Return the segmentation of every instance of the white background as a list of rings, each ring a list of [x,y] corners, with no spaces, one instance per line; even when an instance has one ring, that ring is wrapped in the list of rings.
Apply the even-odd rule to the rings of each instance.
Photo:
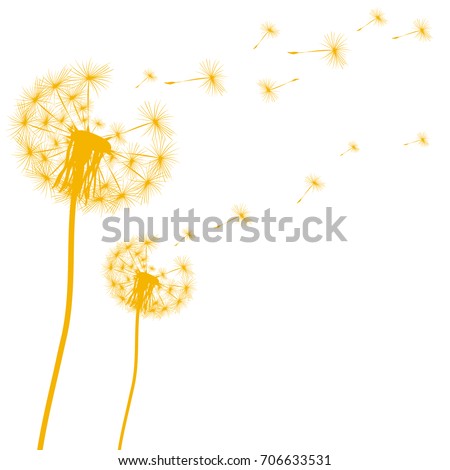
[[[179,159],[171,180],[148,206],[131,210],[144,217],[170,215],[175,208],[195,208],[199,215],[231,216],[231,204],[245,202],[256,217],[269,207],[277,216],[323,216],[327,205],[348,218],[342,226],[348,243],[191,243],[176,248],[169,242],[158,249],[168,264],[178,254],[189,254],[195,266],[197,289],[190,305],[177,316],[142,322],[139,374],[122,456],[237,456],[257,458],[261,454],[331,454],[332,468],[342,470],[449,469],[449,337],[448,263],[449,133],[448,7],[440,0],[379,1],[349,0],[312,2],[292,1],[70,1],[12,1],[2,5],[0,36],[2,51],[0,102],[1,153],[0,194],[2,204],[0,342],[1,364],[0,467],[11,469],[117,469],[116,447],[132,372],[134,318],[108,297],[100,268],[110,245],[102,242],[101,216],[79,214],[77,225],[75,296],[71,328],[47,434],[45,452],[34,451],[64,316],[68,209],[39,194],[18,168],[8,128],[17,98],[36,76],[88,59],[113,66],[113,83],[97,102],[101,119],[135,124],[138,106],[145,100],[161,100],[172,113]],[[208,97],[195,82],[169,87],[163,81],[195,77],[199,62],[209,57],[224,64],[226,96]],[[348,37],[348,68],[331,69],[317,54],[290,56],[286,51],[319,48],[324,35],[333,31]],[[261,100],[256,81],[268,77],[280,83],[299,76],[299,81],[281,89],[279,102],[267,104]],[[394,42],[390,37],[410,31],[413,20],[423,17],[431,21],[433,40],[425,44],[410,36]],[[300,206],[294,204],[305,188],[304,178],[311,173],[319,174],[328,186],[320,193],[309,193]],[[356,34],[374,6],[383,9],[390,23],[380,29],[372,25]],[[282,33],[251,50],[260,37],[260,23],[273,21]],[[429,134],[430,147],[402,146],[422,130]],[[153,68],[159,80],[135,90],[145,68]],[[338,158],[350,140],[356,140],[362,151]]]

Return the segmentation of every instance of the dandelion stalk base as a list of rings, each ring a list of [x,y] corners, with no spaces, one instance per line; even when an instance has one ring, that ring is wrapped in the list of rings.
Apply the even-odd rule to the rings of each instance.
[[[67,284],[66,305],[63,328],[57,354],[45,408],[41,426],[38,444],[38,450],[43,450],[46,434],[47,427],[51,410],[54,395],[61,365],[67,338],[70,324],[73,294],[74,268],[75,223],[76,209],[76,198],[72,197],[70,205],[68,243],[68,267]]]

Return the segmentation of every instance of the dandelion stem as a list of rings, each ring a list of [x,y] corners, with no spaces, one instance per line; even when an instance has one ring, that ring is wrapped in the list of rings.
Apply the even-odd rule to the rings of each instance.
[[[292,54],[294,55],[297,54],[311,53],[322,52],[329,52],[329,50],[309,50],[307,51],[292,51],[287,53]]]
[[[118,450],[121,450],[128,417],[129,412],[133,396],[136,381],[138,365],[138,359],[139,337],[139,322],[140,316],[138,308],[136,311],[135,332],[135,339],[134,362],[134,367],[132,381],[125,413],[121,430],[118,447]]]
[[[208,77],[197,77],[199,78],[195,78],[178,81],[173,81],[163,82],[166,84],[171,85],[181,83],[189,82],[193,81],[204,80],[208,79]]]
[[[135,88],[139,88],[147,79],[148,78],[144,78],[138,85],[137,84]]]
[[[420,142],[420,139],[413,141],[405,143],[406,144],[402,144],[405,146],[409,146],[408,145]]]
[[[298,205],[306,195],[311,189],[314,186],[310,185],[303,195],[300,198],[297,202]]]
[[[341,157],[351,150],[351,148],[348,148],[346,151],[340,154]]]
[[[75,221],[77,197],[72,195],[70,204],[68,238],[68,267],[67,282],[66,305],[63,327],[54,368],[42,421],[38,444],[38,450],[43,450],[48,422],[51,410],[54,395],[62,360],[69,329],[71,315],[73,294],[74,270],[74,256],[75,234]]]
[[[396,39],[400,38],[413,34],[417,33],[417,31],[413,31],[402,35],[393,37],[392,39]]]
[[[267,36],[268,32],[266,32],[262,37],[258,43],[252,48],[255,49],[256,49],[266,36]]]
[[[357,30],[357,31],[361,31],[361,30],[375,21],[375,18],[373,19],[363,26],[358,29]]]
[[[297,78],[295,78],[291,80],[280,85],[273,87],[272,90],[278,89],[279,88],[288,84],[296,81],[300,79]]]

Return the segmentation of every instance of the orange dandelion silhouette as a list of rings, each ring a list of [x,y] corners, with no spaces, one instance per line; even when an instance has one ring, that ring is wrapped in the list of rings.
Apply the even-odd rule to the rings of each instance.
[[[384,26],[387,22],[387,21],[382,11],[378,9],[375,9],[371,10],[370,15],[372,19],[367,23],[363,26],[356,30],[359,32],[360,31],[369,25],[372,24],[379,26]]]
[[[273,38],[279,35],[279,31],[275,26],[273,23],[267,22],[263,24],[262,23],[261,28],[263,34],[261,38],[257,44],[252,49],[256,49],[261,43],[265,38]]]
[[[297,77],[291,80],[280,85],[278,85],[273,81],[269,79],[261,80],[258,82],[258,86],[260,87],[263,100],[267,102],[275,102],[278,98],[278,93],[276,90],[288,84],[299,80]]]
[[[319,191],[323,189],[325,185],[318,176],[311,175],[305,178],[305,180],[308,186],[305,192],[304,193],[297,202],[297,204],[299,204],[309,191],[313,190],[314,191]]]
[[[349,142],[347,150],[340,154],[341,157],[347,153],[350,152],[358,152],[360,149],[357,143],[353,141],[351,142]]]
[[[201,81],[201,86],[205,89],[207,93],[212,95],[215,94],[223,95],[226,91],[223,83],[225,77],[222,70],[222,66],[217,61],[213,62],[209,60],[205,60],[200,64],[200,68],[199,77],[178,81],[168,81],[164,84],[171,85],[188,82],[197,81]]]
[[[290,51],[289,54],[293,54],[318,53],[324,53],[323,59],[327,60],[328,64],[334,67],[339,67],[343,68],[347,64],[345,58],[346,53],[348,50],[346,46],[346,41],[345,37],[341,34],[329,33],[331,34],[326,35],[323,43],[324,49],[320,49],[304,51]]]
[[[402,145],[407,146],[413,144],[417,144],[421,146],[425,146],[429,145],[429,143],[427,135],[424,133],[418,133],[417,135],[417,139],[413,141],[405,143]]]
[[[142,242],[135,238],[128,242],[122,242],[112,249],[104,266],[104,271],[110,293],[118,302],[135,316],[134,347],[134,364],[132,380],[120,434],[118,446],[118,450],[122,450],[122,446],[136,382],[138,365],[139,345],[139,325],[141,317],[147,317],[160,318],[174,312],[180,311],[191,298],[194,287],[194,277],[190,260],[185,257],[177,257],[171,269],[162,268],[157,271],[151,262],[151,253],[157,244],[152,240],[146,237]]]
[[[422,41],[430,41],[432,37],[430,33],[430,26],[427,20],[423,19],[418,19],[414,21],[414,30],[402,35],[395,36],[391,39],[398,39],[406,36],[413,35],[418,39]]]
[[[109,134],[101,135],[96,131],[104,128],[104,122],[98,118],[92,118],[93,98],[110,82],[111,68],[107,65],[96,65],[90,61],[73,67],[66,67],[37,80],[32,87],[24,91],[11,120],[13,136],[18,146],[18,159],[26,174],[35,180],[36,188],[69,205],[67,294],[63,327],[42,421],[37,449],[43,449],[49,418],[70,324],[72,307],[74,275],[75,223],[77,208],[86,211],[112,212],[135,203],[146,201],[155,192],[159,191],[162,185],[170,176],[171,151],[170,140],[173,134],[169,125],[169,117],[164,107],[159,104],[151,105],[147,103],[141,107],[141,123],[127,130],[122,124],[113,124]],[[131,132],[139,129],[150,137],[154,148],[150,151],[141,150],[140,146],[127,141]],[[161,154],[165,154],[169,161],[161,162]]]

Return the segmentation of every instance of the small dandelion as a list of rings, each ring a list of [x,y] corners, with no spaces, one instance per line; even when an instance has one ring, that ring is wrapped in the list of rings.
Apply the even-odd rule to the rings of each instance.
[[[144,79],[134,88],[139,88],[140,86],[146,82],[150,82],[158,80],[155,74],[152,70],[148,69],[144,71]]]
[[[382,11],[378,9],[374,9],[370,11],[371,20],[363,26],[356,30],[360,31],[370,24],[374,24],[378,26],[386,25],[387,21]]]
[[[180,257],[176,258],[172,269],[161,268],[157,271],[151,262],[151,253],[155,247],[153,240],[147,238],[142,241],[135,238],[128,242],[122,242],[111,250],[104,265],[104,275],[107,281],[107,287],[109,292],[118,302],[135,316],[134,341],[134,363],[132,380],[120,434],[118,446],[118,450],[122,449],[123,442],[137,377],[139,349],[139,335],[140,319],[149,317],[158,318],[168,315],[172,312],[178,312],[191,299],[194,287],[192,265],[188,257]]]
[[[261,28],[263,34],[261,38],[257,44],[252,49],[256,49],[265,38],[273,38],[279,35],[279,31],[275,26],[273,23],[267,22],[263,24],[262,23]]]
[[[414,21],[414,30],[405,34],[399,36],[395,36],[391,39],[398,39],[410,35],[414,35],[418,39],[422,41],[429,41],[432,37],[430,33],[430,27],[428,21],[424,19],[418,19]]]
[[[207,93],[212,95],[217,94],[223,95],[225,93],[225,89],[223,84],[224,76],[222,71],[222,67],[217,61],[213,62],[209,60],[204,60],[200,65],[200,77],[193,78],[179,81],[168,81],[164,83],[170,85],[194,81],[202,81],[201,86],[205,89]]]
[[[360,149],[357,143],[353,141],[351,142],[349,142],[347,150],[340,154],[341,157],[347,153],[348,152],[358,152]]]
[[[324,53],[326,54],[322,57],[327,60],[328,64],[335,67],[339,67],[343,68],[347,64],[345,59],[345,55],[348,50],[346,47],[346,41],[345,37],[341,34],[329,33],[331,34],[326,35],[324,39],[323,45],[326,49],[321,49],[305,51],[292,51],[288,54],[320,53]]]
[[[417,135],[417,139],[413,141],[405,143],[402,145],[407,146],[413,144],[418,144],[421,146],[425,146],[429,145],[429,143],[427,135],[424,133],[418,133]]]
[[[298,205],[310,190],[317,191],[319,191],[323,189],[325,185],[318,176],[311,175],[305,178],[305,182],[307,183],[308,187],[304,193],[297,202]]]
[[[291,80],[280,85],[278,85],[273,81],[269,79],[261,80],[258,82],[258,86],[260,87],[263,100],[267,102],[275,102],[278,98],[278,94],[276,90],[288,84],[299,80],[297,77]]]

